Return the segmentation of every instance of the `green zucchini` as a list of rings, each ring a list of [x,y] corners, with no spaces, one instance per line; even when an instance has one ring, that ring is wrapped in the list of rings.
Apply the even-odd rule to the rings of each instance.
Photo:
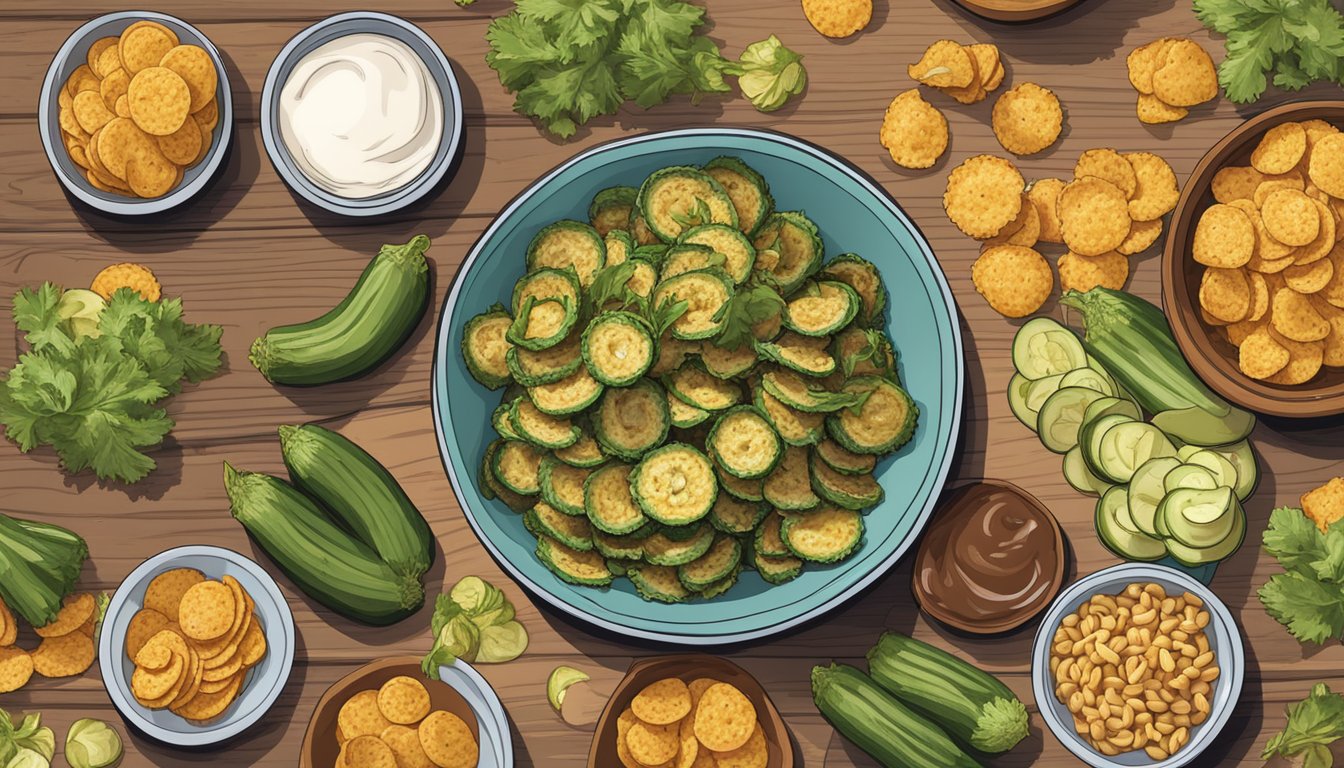
[[[303,592],[331,610],[362,623],[377,626],[391,625],[416,613],[424,602],[424,590],[417,576],[396,572],[369,547],[339,528],[312,500],[291,486],[266,474],[239,472],[226,462],[224,466],[224,484],[234,518]]]
[[[827,337],[840,331],[852,321],[858,312],[860,301],[853,289],[843,282],[835,281],[824,281],[818,284],[818,296],[801,296],[791,299],[785,306],[783,313],[783,325],[801,335],[815,337]]]
[[[813,445],[821,442],[825,435],[825,414],[804,412],[791,407],[773,395],[762,385],[754,388],[754,401],[757,407],[770,423],[785,443],[795,446]]]
[[[742,405],[730,409],[718,417],[708,436],[706,448],[719,467],[730,474],[746,479],[763,478],[773,470],[783,453],[780,438],[763,415],[754,406]]]
[[[418,235],[404,245],[384,245],[365,269],[353,289],[335,308],[320,317],[305,323],[272,328],[251,345],[249,361],[272,383],[302,386],[318,385],[364,375],[391,357],[409,338],[428,305],[429,287],[428,266],[424,254],[430,245],[429,237]]]
[[[545,349],[533,350],[510,345],[506,355],[507,368],[513,379],[525,387],[532,387],[556,382],[573,374],[583,363],[581,351],[581,334],[575,328],[565,340]]]
[[[814,451],[815,455],[831,468],[840,473],[850,475],[871,474],[876,468],[876,457],[870,454],[859,454],[849,451],[834,441],[829,439],[822,441],[815,446]]]
[[[754,271],[768,276],[777,285],[781,295],[790,295],[809,277],[821,267],[824,256],[824,249],[815,224],[800,212],[778,212],[769,217],[754,236],[753,243],[758,255]]]
[[[766,516],[753,534],[753,550],[762,555],[772,557],[793,556],[782,538],[782,525],[784,518],[780,513],[771,513]]]
[[[875,265],[854,253],[846,253],[835,257],[822,268],[821,275],[846,283],[856,292],[861,304],[857,318],[859,322],[866,326],[876,327],[882,324],[887,302],[887,290]]]
[[[738,499],[729,493],[720,493],[717,498],[708,518],[711,525],[723,533],[735,535],[746,534],[754,531],[770,510],[769,505],[757,502],[750,502]]]
[[[741,544],[734,536],[720,535],[714,539],[707,551],[697,559],[678,567],[678,579],[690,590],[700,592],[730,576],[739,566],[741,555]]]
[[[645,537],[632,534],[616,536],[597,530],[593,530],[592,536],[595,549],[607,558],[629,561],[641,561],[644,556],[643,542]]]
[[[709,412],[691,405],[674,395],[669,391],[666,396],[672,426],[679,428],[686,429],[693,427],[707,420],[711,414]]]
[[[1027,379],[1034,381],[1063,374],[1088,365],[1087,354],[1075,333],[1050,318],[1038,317],[1028,321],[1015,333],[1011,348],[1011,354],[1015,370]]]
[[[846,509],[859,510],[879,504],[884,496],[883,489],[871,473],[855,474],[845,474],[837,471],[819,458],[818,452],[813,450],[810,461],[811,481],[813,490],[823,499]]]
[[[602,555],[595,551],[582,551],[574,549],[544,534],[538,536],[535,553],[539,560],[562,580],[572,584],[586,586],[605,586],[610,584],[614,577]]]
[[[1113,486],[1103,493],[1097,503],[1095,513],[1095,526],[1098,537],[1105,546],[1122,559],[1134,561],[1158,561],[1168,553],[1162,541],[1143,532],[1132,516],[1129,492],[1125,486]]]
[[[544,454],[529,443],[522,441],[505,440],[494,454],[491,468],[494,475],[504,486],[515,493],[525,496],[536,496],[540,491],[539,469]]]
[[[827,417],[828,432],[844,447],[854,453],[884,454],[894,452],[911,439],[918,421],[919,409],[902,387],[887,379],[873,376],[855,377],[846,383],[843,391],[849,393],[868,393],[857,414],[847,407]]]
[[[814,511],[785,515],[781,527],[781,537],[792,555],[807,561],[825,563],[834,563],[845,559],[857,549],[862,541],[865,527],[862,515],[858,511],[823,504]]]
[[[746,375],[756,366],[760,359],[755,349],[750,345],[745,344],[736,349],[728,349],[717,345],[711,340],[701,341],[700,352],[700,360],[707,372],[718,378],[725,379],[741,378]]]
[[[502,304],[496,303],[485,312],[470,319],[464,328],[461,346],[463,356],[469,372],[477,382],[491,390],[503,387],[513,379],[507,360],[514,347],[506,338],[508,329],[514,321]]]
[[[591,376],[586,366],[581,365],[571,375],[555,382],[529,387],[527,391],[529,397],[538,410],[551,415],[562,416],[578,413],[587,409],[600,397],[604,389],[603,385]]]
[[[519,434],[514,430],[510,416],[514,404],[519,398],[514,398],[514,400],[501,402],[492,413],[491,423],[500,437],[512,440],[524,440],[523,436]]]
[[[592,417],[596,437],[599,444],[606,453],[636,461],[649,451],[662,444],[666,438],[671,421],[667,405],[667,395],[657,383],[643,378],[630,387],[607,389]]]
[[[659,279],[664,280],[689,272],[711,269],[725,269],[726,260],[723,254],[717,253],[713,248],[703,245],[679,242],[668,248],[663,257],[659,270]]]
[[[711,527],[701,524],[684,526],[686,530],[678,531],[666,526],[645,538],[643,546],[645,560],[653,565],[678,566],[694,561],[706,553],[714,540],[714,531]]]
[[[594,195],[588,211],[590,225],[604,238],[613,230],[623,229],[627,226],[639,192],[636,188],[627,186],[613,186],[601,190]]]
[[[766,372],[762,377],[761,385],[765,390],[786,405],[797,410],[809,413],[831,413],[850,408],[859,404],[861,395],[850,392],[833,392],[821,386],[814,386],[815,380],[811,379],[805,380],[791,371],[780,369]],[[873,376],[853,378],[850,383],[865,382],[865,386],[879,379]]]
[[[542,460],[538,474],[541,498],[547,503],[564,514],[581,516],[586,514],[584,494],[584,485],[592,470],[572,466],[552,456],[546,456]]]
[[[506,339],[515,346],[534,351],[542,350],[558,345],[566,339],[577,322],[582,304],[579,280],[572,268],[560,269],[548,267],[539,269],[526,275],[515,284],[512,301],[514,320],[507,333]]]
[[[708,514],[716,498],[718,486],[713,467],[708,458],[693,446],[682,443],[668,443],[646,454],[630,475],[631,492],[639,506],[648,517],[666,525],[686,525],[701,519]]]
[[[673,567],[646,564],[630,568],[628,575],[638,593],[646,600],[668,603],[679,603],[691,598],[693,593],[683,585],[677,575],[677,570]]]
[[[1029,718],[1026,708],[1013,692],[998,679],[942,650],[907,636],[887,631],[867,654],[870,675],[875,682],[905,704],[925,715],[953,737],[984,753],[994,754],[1009,751],[1029,735]]]
[[[531,241],[526,251],[526,266],[529,273],[548,268],[559,270],[573,269],[580,285],[585,288],[591,285],[596,275],[606,264],[606,252],[604,238],[594,227],[582,222],[570,220],[560,220],[543,227]]]
[[[555,416],[541,412],[528,398],[518,397],[511,405],[509,411],[509,424],[513,432],[522,439],[544,449],[557,449],[566,447],[575,443],[581,435],[581,429],[572,423],[569,417]]]
[[[712,599],[725,593],[735,585],[742,569],[740,562],[729,573],[719,580],[705,586],[699,590],[698,594],[700,598],[708,600]]]
[[[719,268],[687,272],[661,280],[654,290],[651,299],[653,306],[658,307],[667,302],[687,301],[688,309],[674,321],[670,328],[673,338],[694,341],[715,337],[721,332],[726,322],[725,313],[720,311],[734,294],[731,279]]]
[[[622,229],[614,229],[604,234],[604,242],[606,250],[606,267],[616,266],[626,262],[632,257],[635,247],[633,239],[628,232]]]
[[[707,247],[720,256],[721,265],[735,284],[745,283],[750,276],[755,262],[756,252],[749,239],[739,230],[724,224],[706,224],[684,231],[678,239],[678,244],[688,244]]]
[[[598,467],[605,463],[609,458],[601,449],[594,437],[585,431],[573,445],[553,451],[553,455],[558,459],[571,466],[585,468],[593,468]]]
[[[824,336],[815,338],[799,335],[795,333],[786,333],[774,342],[756,342],[755,351],[763,358],[773,361],[786,368],[810,377],[825,377],[836,371],[837,366],[836,359],[828,351],[829,338]]]
[[[643,527],[648,520],[635,501],[631,493],[630,473],[632,469],[629,465],[614,463],[597,469],[584,481],[584,507],[589,520],[596,529],[612,535],[622,535],[634,533]]]
[[[549,505],[545,501],[541,501],[525,514],[530,517],[530,527],[543,535],[548,536],[576,551],[587,552],[594,549],[591,526],[586,517],[577,517],[566,514]]]
[[[898,701],[870,678],[854,667],[833,663],[829,667],[815,666],[810,674],[814,703],[825,718],[842,735],[887,768],[980,768],[980,764],[965,752],[939,727]]]
[[[619,311],[603,313],[592,319],[583,333],[581,346],[583,359],[594,379],[609,387],[623,387],[633,384],[642,377],[654,361],[655,349],[654,341],[646,324],[637,316],[628,312]]]
[[[488,445],[484,453],[479,471],[479,480],[483,495],[487,498],[497,498],[506,504],[511,510],[521,513],[529,509],[533,504],[536,497],[517,493],[500,482],[493,470],[495,458],[499,450],[507,441],[503,439],[497,439]]]
[[[650,231],[666,242],[673,242],[685,230],[704,224],[719,223],[738,227],[738,216],[732,200],[724,189],[714,178],[698,169],[686,166],[672,166],[655,171],[644,181],[638,193],[636,205]]]
[[[742,395],[742,389],[739,384],[723,380],[708,373],[704,365],[693,361],[682,365],[676,370],[662,378],[662,382],[667,391],[689,405],[708,411],[723,411],[738,403]]]
[[[765,179],[756,171],[736,157],[722,156],[713,159],[704,165],[704,171],[721,185],[732,202],[738,218],[737,228],[748,236],[754,232],[772,211],[774,202]]]
[[[283,459],[294,485],[333,513],[360,541],[368,546],[398,573],[418,577],[429,569],[434,559],[434,538],[429,526],[393,476],[373,457],[347,438],[315,424],[299,426],[281,425],[278,429]]]
[[[764,501],[763,480],[750,480],[734,477],[716,466],[716,474],[720,487],[733,497],[744,501],[757,502]]]
[[[770,556],[757,552],[753,552],[753,565],[763,580],[772,585],[777,585],[785,583],[800,575],[804,564],[803,561],[790,555],[778,556]]]
[[[812,489],[810,481],[809,464],[809,450],[805,447],[790,446],[785,449],[777,467],[764,479],[763,494],[765,499],[778,509],[789,511],[809,510],[816,507],[821,501]]]

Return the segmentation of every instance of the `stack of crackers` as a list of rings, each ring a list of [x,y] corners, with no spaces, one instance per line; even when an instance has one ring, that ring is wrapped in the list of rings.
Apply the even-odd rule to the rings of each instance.
[[[1238,366],[1246,376],[1278,385],[1298,385],[1312,380],[1323,367],[1344,367],[1344,247],[1339,244],[1344,235],[1344,135],[1333,125],[1319,119],[1300,123],[1286,122],[1270,127],[1252,153],[1249,165],[1220,168],[1211,183],[1215,203],[1203,211],[1197,223],[1191,249],[1192,259],[1206,267],[1201,277],[1199,300],[1203,320],[1238,349]]]
[[[2,599],[0,599],[0,693],[12,692],[26,685],[34,673],[44,677],[57,678],[81,675],[91,667],[96,655],[95,636],[98,620],[98,601],[92,593],[76,593],[66,597],[55,620],[43,627],[34,628],[35,633],[42,639],[37,649],[31,653],[16,645],[18,638],[18,624],[16,618]]]
[[[769,752],[767,742],[754,705],[744,693],[733,685],[708,678],[695,679],[688,684],[677,678],[666,678],[648,685],[638,693],[617,719],[617,755],[626,768],[766,768]]]
[[[1159,124],[1177,121],[1187,116],[1188,108],[1214,99],[1218,92],[1218,78],[1212,59],[1199,44],[1189,39],[1165,37],[1134,49],[1127,57],[1129,80],[1138,93],[1136,110],[1139,121],[1149,124]]]
[[[187,720],[200,723],[220,716],[240,694],[248,671],[266,655],[267,642],[252,598],[235,578],[226,574],[221,580],[209,580],[198,570],[179,567],[159,574],[148,585],[142,609],[131,619],[125,639],[126,653],[136,666],[131,678],[131,692],[142,706],[152,709],[168,709]]]
[[[86,63],[77,67],[58,92],[59,116],[62,138],[71,159],[83,169],[90,184],[105,192],[147,198],[161,197],[180,183],[186,170],[204,159],[211,145],[213,129],[218,121],[217,74],[212,57],[200,46],[179,44],[178,36],[170,28],[153,21],[137,21],[117,37],[104,37],[91,44]]]
[[[347,700],[338,713],[336,736],[342,748],[333,768],[476,768],[479,758],[479,746],[469,726],[458,715],[442,710],[431,711],[430,695],[423,685],[412,677],[398,676],[390,679],[378,689],[361,691]]]

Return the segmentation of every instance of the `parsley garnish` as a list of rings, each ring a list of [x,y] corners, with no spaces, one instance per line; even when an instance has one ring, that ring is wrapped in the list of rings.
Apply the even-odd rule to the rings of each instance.
[[[1287,90],[1299,90],[1315,80],[1344,81],[1344,69],[1339,62],[1344,53],[1344,18],[1328,0],[1194,0],[1196,15],[1206,27],[1226,36],[1226,56],[1219,68],[1219,79],[1228,99],[1237,103],[1250,103],[1261,97],[1269,82],[1268,73],[1274,71],[1274,85]]]

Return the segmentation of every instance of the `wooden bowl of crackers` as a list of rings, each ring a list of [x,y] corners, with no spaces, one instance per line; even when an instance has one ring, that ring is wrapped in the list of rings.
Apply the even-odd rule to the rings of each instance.
[[[226,69],[218,51],[200,31],[173,16],[132,10],[98,17],[81,26],[62,44],[46,73],[39,101],[39,126],[44,148],[55,174],[71,196],[104,213],[131,216],[164,212],[185,202],[203,190],[222,165],[232,134],[232,102]]]
[[[1162,265],[1163,305],[1175,339],[1190,366],[1210,388],[1234,404],[1264,415],[1305,418],[1344,414],[1344,228],[1344,100],[1290,103],[1267,111],[1243,123],[1214,146],[1193,170],[1174,213]]]
[[[978,16],[1000,22],[1019,23],[1035,21],[1060,13],[1080,3],[1083,0],[953,0],[957,4]]]
[[[795,761],[791,738],[785,723],[759,682],[742,668],[720,657],[702,654],[681,654],[647,658],[635,662],[613,692],[596,725],[588,761],[589,768],[670,764],[685,765],[699,764],[687,753],[703,750],[722,764],[753,768],[793,768]]]

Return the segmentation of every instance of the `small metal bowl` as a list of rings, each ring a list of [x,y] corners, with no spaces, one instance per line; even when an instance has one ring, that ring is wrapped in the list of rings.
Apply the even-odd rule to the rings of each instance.
[[[220,168],[233,136],[233,106],[227,73],[218,50],[199,30],[174,16],[149,11],[123,11],[100,16],[84,24],[69,36],[53,58],[44,78],[39,103],[39,127],[44,150],[57,177],[68,192],[84,203],[104,213],[126,216],[150,215],[166,211],[185,203],[204,189]],[[173,30],[181,43],[199,46],[209,54],[219,80],[217,91],[219,118],[213,132],[212,144],[205,158],[195,166],[185,171],[182,181],[165,195],[157,198],[145,199],[105,192],[92,186],[79,166],[71,159],[62,142],[59,120],[58,89],[63,87],[67,79],[86,60],[88,48],[101,37],[118,36],[130,25],[141,20],[155,21]]]
[[[1032,653],[1032,687],[1038,709],[1054,736],[1081,761],[1095,768],[1176,768],[1187,765],[1213,744],[1233,713],[1241,694],[1245,672],[1245,656],[1241,632],[1225,604],[1207,587],[1182,571],[1149,563],[1128,563],[1101,570],[1074,583],[1057,598],[1045,615],[1034,639]],[[1119,595],[1130,583],[1158,583],[1170,593],[1190,592],[1201,599],[1212,618],[1205,631],[1221,674],[1214,684],[1209,715],[1205,722],[1191,728],[1188,743],[1166,760],[1155,761],[1142,750],[1107,756],[1094,749],[1075,732],[1070,711],[1056,698],[1050,664],[1051,641],[1062,619],[1096,594]]]
[[[329,212],[351,217],[369,217],[400,210],[424,198],[445,176],[455,161],[463,133],[462,101],[459,87],[451,65],[437,44],[420,28],[401,18],[387,14],[365,11],[357,11],[332,16],[305,29],[293,37],[280,51],[268,72],[261,97],[261,124],[263,141],[268,155],[277,172],[289,187],[307,201]],[[280,133],[280,96],[285,83],[296,65],[311,51],[336,38],[361,33],[384,35],[404,43],[419,55],[439,89],[444,112],[444,129],[436,155],[417,178],[401,187],[373,197],[356,199],[338,196],[314,184],[296,164]]]

